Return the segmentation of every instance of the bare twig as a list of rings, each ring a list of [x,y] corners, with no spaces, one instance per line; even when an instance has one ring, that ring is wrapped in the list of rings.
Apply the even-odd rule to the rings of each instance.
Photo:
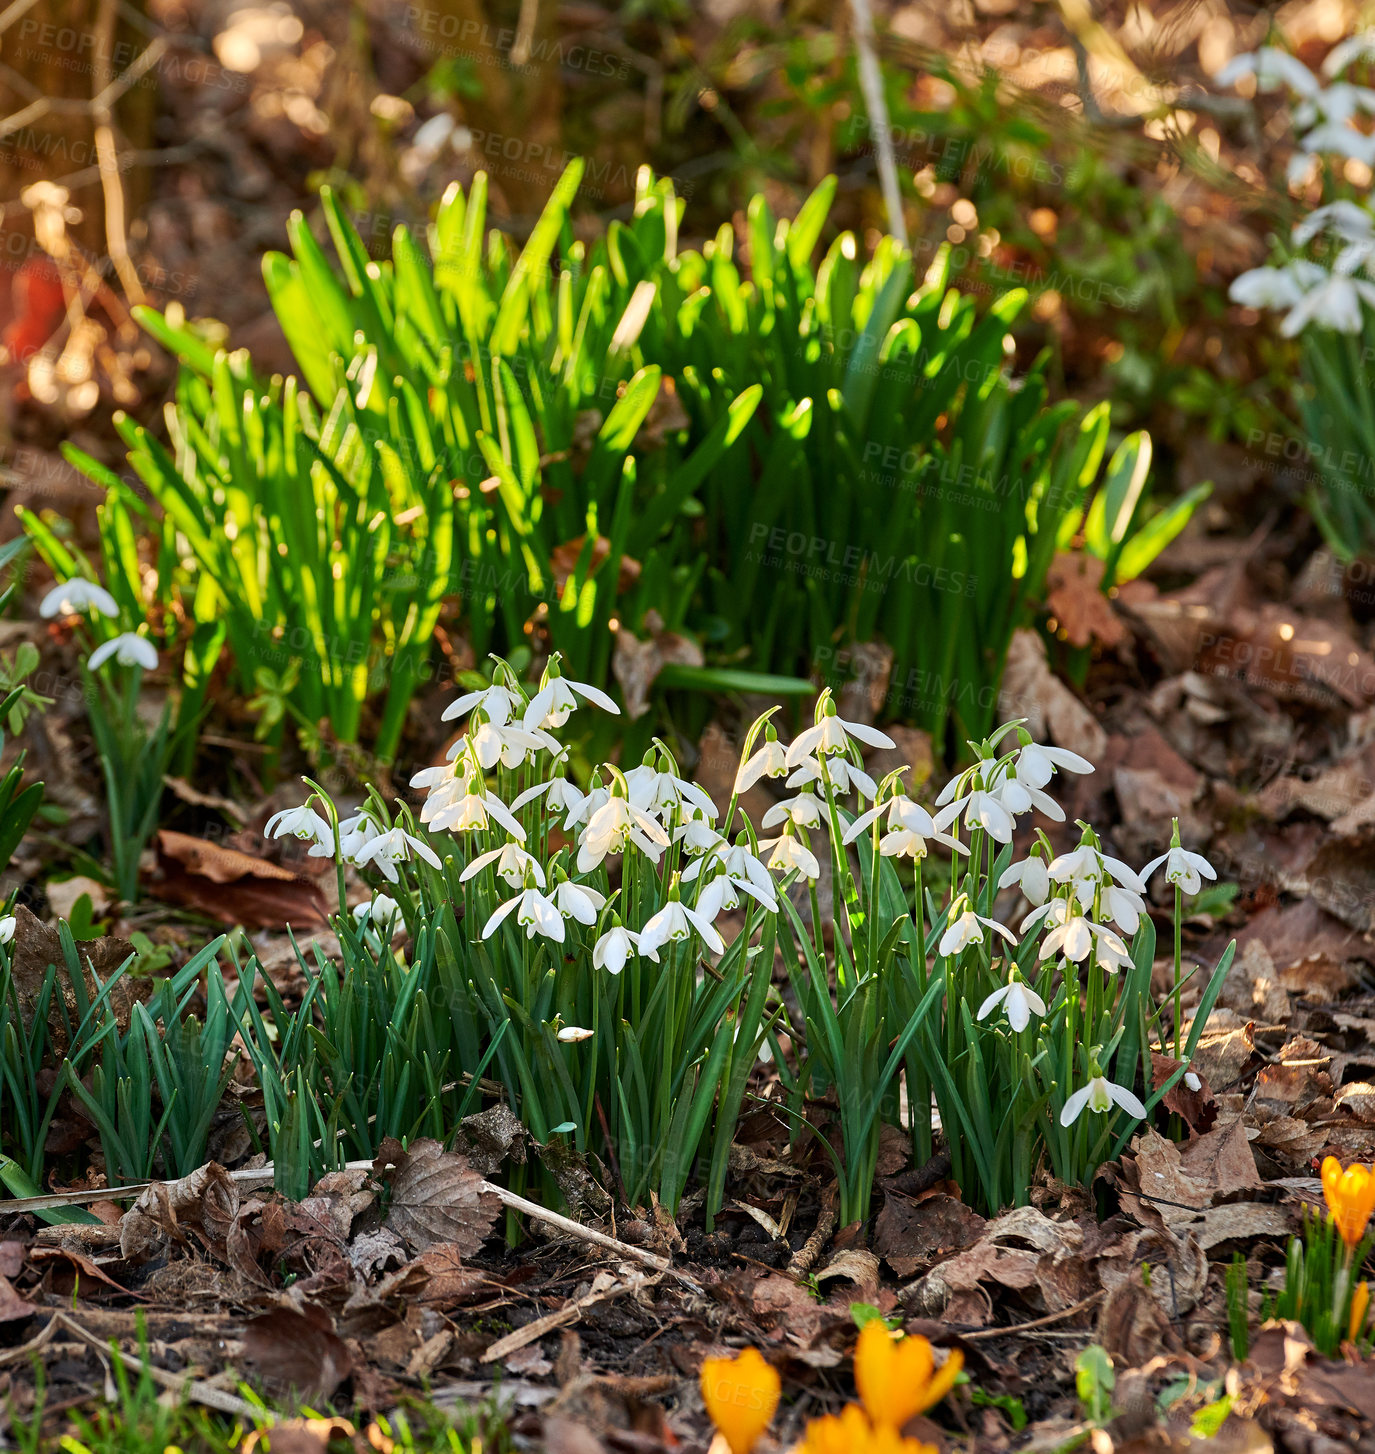
[[[1002,1337],[1026,1334],[1068,1319],[1088,1309],[1102,1299],[1104,1293],[1100,1290],[1069,1307],[1028,1322],[1007,1327],[988,1328],[960,1334],[962,1341],[984,1341]]]
[[[850,0],[854,21],[855,39],[858,56],[858,74],[873,137],[880,181],[889,221],[889,230],[905,246],[908,242],[891,129],[881,74],[875,50],[872,16],[869,0]]]
[[[112,108],[104,98],[112,88],[113,77],[111,64],[117,15],[116,0],[100,0],[95,30],[93,77],[96,95],[92,102],[95,147],[105,208],[105,234],[109,257],[127,297],[132,304],[142,304],[146,297],[129,254],[125,221],[125,198],[115,141]]]
[[[201,1380],[170,1373],[140,1358],[125,1352],[88,1331],[62,1310],[56,1310],[49,1328],[58,1324],[89,1346],[103,1353],[113,1353],[125,1367],[136,1373],[147,1375],[151,1381],[192,1401],[224,1413],[246,1418],[254,1422],[273,1417],[264,1410]]]

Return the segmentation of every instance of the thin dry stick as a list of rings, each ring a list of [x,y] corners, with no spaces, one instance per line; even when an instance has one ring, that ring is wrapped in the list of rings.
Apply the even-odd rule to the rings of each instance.
[[[1029,1322],[1017,1325],[979,1330],[958,1335],[965,1341],[980,1341],[1029,1333],[1065,1320],[1089,1308],[1103,1298],[1101,1290],[1069,1307]]]
[[[92,102],[95,147],[105,205],[105,234],[110,259],[130,304],[143,304],[145,295],[129,254],[125,222],[125,198],[114,133],[112,108],[104,98],[111,89],[113,78],[111,59],[113,52],[117,14],[116,0],[101,0],[95,31],[93,78],[96,94]]]
[[[270,1414],[240,1398],[203,1381],[173,1374],[122,1350],[89,1332],[66,1313],[59,1310],[54,1312],[53,1324],[59,1324],[83,1342],[103,1353],[113,1353],[125,1367],[136,1373],[147,1374],[151,1381],[186,1398],[218,1411],[257,1422]]]
[[[881,74],[875,50],[872,16],[869,0],[850,0],[854,21],[859,79],[874,141],[880,182],[888,215],[890,232],[906,247],[908,241],[891,130]]]

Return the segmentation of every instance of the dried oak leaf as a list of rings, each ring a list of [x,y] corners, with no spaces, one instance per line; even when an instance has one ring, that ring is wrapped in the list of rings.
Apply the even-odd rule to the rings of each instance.
[[[484,1189],[484,1179],[461,1154],[446,1152],[440,1142],[423,1137],[404,1152],[393,1142],[384,1143],[375,1164],[379,1172],[392,1163],[387,1175],[392,1193],[386,1224],[419,1253],[443,1243],[454,1244],[462,1257],[477,1253],[500,1213],[501,1201],[492,1191]]]
[[[313,1404],[327,1401],[352,1370],[352,1359],[347,1347],[335,1332],[327,1311],[307,1303],[299,1310],[281,1306],[246,1323],[242,1340],[244,1357],[265,1384],[294,1393],[301,1401]]]
[[[1082,648],[1096,641],[1107,647],[1117,646],[1126,638],[1126,630],[1101,589],[1105,563],[1096,557],[1081,553],[1059,553],[1047,572],[1047,609],[1059,622],[1072,646]]]
[[[158,898],[204,912],[226,924],[266,928],[289,924],[327,924],[327,905],[319,884],[286,868],[234,848],[168,830],[159,830],[156,839],[159,879],[156,889]]]

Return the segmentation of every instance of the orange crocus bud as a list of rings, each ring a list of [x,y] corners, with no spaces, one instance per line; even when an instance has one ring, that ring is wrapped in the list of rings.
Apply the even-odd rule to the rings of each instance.
[[[780,1398],[780,1379],[777,1372],[755,1348],[747,1348],[736,1358],[705,1359],[701,1371],[701,1387],[705,1405],[714,1425],[723,1437],[732,1454],[749,1454],[772,1420]]]
[[[939,1370],[935,1370],[931,1344],[924,1337],[914,1336],[895,1340],[882,1320],[876,1318],[867,1323],[861,1333],[854,1357],[854,1373],[859,1396],[873,1424],[900,1430],[911,1418],[939,1403],[953,1385],[963,1365],[963,1354],[957,1350],[951,1352]]]
[[[1368,1282],[1361,1281],[1353,1292],[1348,1332],[1349,1341],[1354,1343],[1363,1329],[1370,1302],[1370,1291]]]
[[[1375,1175],[1370,1168],[1355,1162],[1344,1170],[1337,1158],[1329,1156],[1322,1162],[1321,1177],[1326,1204],[1341,1236],[1348,1248],[1353,1248],[1361,1242],[1375,1207]]]

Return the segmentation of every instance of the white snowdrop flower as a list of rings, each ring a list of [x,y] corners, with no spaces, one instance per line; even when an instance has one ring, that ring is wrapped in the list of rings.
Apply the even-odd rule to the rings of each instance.
[[[981,1021],[991,1015],[1000,1005],[1004,1006],[1011,1029],[1020,1033],[1027,1028],[1032,1012],[1041,1018],[1046,1014],[1046,1007],[1042,998],[1018,977],[989,995],[980,1007],[976,1018]]]
[[[557,1033],[557,1039],[563,1043],[577,1043],[592,1038],[594,1033],[592,1030],[576,1026],[564,1026]]]
[[[853,764],[847,757],[836,755],[827,761],[825,773],[829,778],[835,793],[844,796],[855,790],[863,797],[873,800],[877,793],[877,786],[871,776]],[[820,758],[809,757],[804,759],[787,779],[784,786],[797,787],[825,781]]]
[[[1034,905],[1043,905],[1049,893],[1050,883],[1045,860],[1038,855],[1031,855],[1025,859],[1009,865],[998,879],[999,890],[1014,885],[1018,886],[1026,899]]]
[[[939,956],[948,957],[959,953],[972,944],[983,944],[985,940],[984,929],[988,928],[999,934],[1015,948],[1017,941],[1012,931],[1000,923],[976,913],[970,905],[966,895],[960,894],[951,906],[951,915],[938,947]],[[959,914],[955,912],[961,905],[965,906]]]
[[[640,943],[639,936],[629,929],[616,925],[606,931],[596,942],[593,953],[593,968],[602,969],[613,975],[620,975],[631,954],[639,954],[658,963],[658,955],[656,949],[645,950]]]
[[[1105,874],[1110,876],[1119,884],[1135,893],[1143,893],[1147,890],[1144,880],[1122,860],[1103,853],[1091,843],[1081,843],[1075,849],[1052,860],[1047,869],[1047,875],[1052,882],[1064,884],[1084,879],[1101,880]]]
[[[419,858],[437,870],[442,866],[436,853],[421,839],[397,826],[370,839],[356,854],[355,861],[358,867],[362,868],[372,864],[392,883],[398,882],[397,863]]]
[[[1195,1073],[1187,1070],[1183,1078],[1183,1082],[1187,1090],[1194,1093],[1200,1092],[1202,1088],[1202,1083],[1200,1077]]]
[[[643,763],[625,774],[628,793],[632,803],[667,820],[676,811],[689,810],[700,814],[713,822],[719,815],[713,799],[700,786],[680,778],[670,771],[660,771],[650,764]]]
[[[1093,926],[1087,917],[1074,911],[1073,900],[1057,898],[1027,917],[1019,928],[1025,932],[1031,919],[1043,913],[1047,931],[1039,949],[1039,957],[1043,959],[1060,954],[1077,963],[1086,958],[1093,946]]]
[[[104,588],[84,578],[78,577],[54,586],[44,596],[39,607],[40,616],[45,619],[82,614],[91,609],[111,618],[119,617],[119,608],[113,596]]]
[[[691,863],[681,876],[684,883],[692,882],[698,877],[704,864],[720,864],[720,876],[734,887],[748,894],[765,907],[775,912],[779,908],[772,879],[765,864],[749,850],[747,842],[727,846],[723,839],[707,856]]]
[[[621,796],[611,796],[588,818],[580,840],[577,864],[580,873],[589,873],[598,866],[608,854],[622,852],[628,842],[633,843],[656,864],[670,842],[666,831],[649,812]]]
[[[98,646],[91,654],[87,662],[88,670],[95,671],[113,656],[123,666],[139,666],[146,670],[154,670],[158,664],[158,656],[155,648],[148,639],[135,633],[122,633]]]
[[[841,718],[828,691],[824,691],[818,703],[815,725],[801,733],[786,750],[785,761],[789,768],[795,767],[808,755],[831,755],[849,751],[851,740],[874,747],[892,749],[895,745],[891,739],[873,727]]]
[[[500,726],[490,722],[483,722],[468,733],[467,741],[483,770],[489,771],[499,762],[511,770],[520,766],[538,750],[549,750],[558,755],[565,749],[546,732],[528,730],[522,727],[511,725]],[[462,744],[455,744],[454,755],[462,749]]]
[[[1346,82],[1336,82],[1305,99],[1296,106],[1293,113],[1293,123],[1297,131],[1311,133],[1311,129],[1321,124],[1346,127],[1362,112],[1369,114],[1375,107],[1375,93],[1368,88]],[[1306,135],[1302,144],[1310,151],[1315,149]]]
[[[463,694],[448,706],[442,714],[441,720],[446,721],[452,720],[479,707],[486,715],[488,722],[497,727],[505,726],[521,708],[521,698],[504,684],[494,684],[485,688]]]
[[[686,905],[676,898],[671,898],[641,929],[639,939],[642,949],[657,949],[670,942],[688,941],[695,930],[709,950],[718,955],[724,952],[724,943],[711,921],[712,916]],[[707,907],[714,910],[719,906],[719,899],[714,895]],[[704,897],[712,886],[702,892]]]
[[[937,841],[957,852],[968,852],[957,839],[940,831],[927,810],[904,795],[897,794],[881,804],[877,804],[855,818],[843,835],[843,842],[848,846],[870,829],[878,817],[885,811],[889,814],[889,831],[880,841],[880,853],[884,856],[906,856],[921,860],[927,855],[927,841]]]
[[[581,705],[579,698],[615,715],[620,715],[620,709],[605,692],[593,686],[564,678],[559,672],[560,655],[555,653],[545,671],[541,688],[530,701],[524,714],[524,724],[527,729],[535,727],[546,728],[563,726],[571,713]]]
[[[1072,1125],[1086,1108],[1097,1114],[1109,1113],[1115,1104],[1137,1119],[1144,1119],[1147,1113],[1144,1105],[1132,1091],[1109,1081],[1101,1073],[1092,1077],[1086,1085],[1068,1097],[1060,1113],[1060,1123],[1064,1128]]]
[[[1109,973],[1115,973],[1119,970],[1133,968],[1133,962],[1127,946],[1123,940],[1109,929],[1094,925],[1095,947],[1094,957],[1097,964]]]
[[[1244,76],[1254,76],[1258,90],[1267,92],[1286,87],[1301,96],[1312,96],[1321,89],[1321,83],[1309,68],[1293,54],[1274,47],[1265,47],[1253,52],[1240,54],[1232,58],[1213,78],[1217,86],[1231,86]]]
[[[1375,307],[1375,283],[1333,271],[1308,291],[1286,315],[1280,326],[1281,335],[1293,338],[1311,324],[1337,332],[1353,334],[1361,330],[1363,321],[1362,303]]]
[[[1229,288],[1228,295],[1232,301],[1244,307],[1267,309],[1288,309],[1298,304],[1307,291],[1327,275],[1324,268],[1307,260],[1297,260],[1284,267],[1265,266],[1246,271],[1235,278]]]
[[[696,857],[726,843],[726,839],[716,831],[699,811],[694,811],[691,817],[679,824],[673,834],[674,840],[682,843],[685,851],[690,857]]]
[[[338,852],[345,862],[352,863],[356,861],[356,854],[371,838],[375,837],[382,831],[366,811],[359,810],[348,818],[340,821],[338,827]]]
[[[818,860],[808,847],[789,830],[775,838],[760,840],[759,847],[761,851],[772,849],[767,865],[771,870],[785,872],[796,870],[802,878],[815,882],[820,876],[820,866]]]
[[[1011,843],[1014,827],[1013,814],[998,795],[980,787],[971,791],[940,808],[933,818],[934,825],[942,831],[955,822],[963,812],[965,825],[968,829],[981,828],[997,841],[1003,843]]]
[[[540,783],[518,795],[510,805],[512,811],[517,811],[541,796],[546,796],[549,805],[566,815],[562,826],[565,832],[569,831],[586,816],[590,798],[566,777],[558,776]]]
[[[313,843],[307,856],[320,857],[332,857],[335,851],[333,830],[327,819],[307,806],[279,811],[270,817],[263,829],[265,838],[293,837]]]
[[[1331,154],[1362,162],[1369,166],[1375,159],[1375,139],[1346,124],[1328,121],[1307,132],[1300,143],[1303,152],[1309,154]]]
[[[381,929],[395,919],[400,912],[400,907],[396,900],[385,894],[379,893],[370,900],[354,906],[352,911],[355,921],[361,926],[368,924]]]
[[[1375,31],[1366,31],[1340,41],[1326,56],[1321,67],[1323,74],[1329,77],[1337,76],[1355,61],[1375,57]]]
[[[606,902],[606,896],[591,887],[575,884],[565,879],[557,884],[552,897],[556,907],[565,918],[571,918],[586,926],[595,924],[598,913]]]
[[[1127,934],[1136,934],[1145,906],[1142,896],[1136,892],[1110,884],[1103,884],[1098,892],[1101,912],[1114,922]]]
[[[546,878],[543,870],[536,859],[515,841],[508,841],[504,846],[478,855],[468,864],[460,875],[460,882],[467,882],[478,874],[490,863],[496,863],[496,874],[512,888],[519,888],[525,884],[527,874],[533,876],[536,885],[542,889],[546,887]]]
[[[821,802],[814,793],[804,791],[795,797],[775,804],[766,811],[761,820],[761,826],[766,829],[790,822],[797,828],[819,828],[822,820]]]
[[[777,777],[785,775],[787,769],[785,747],[778,741],[775,730],[770,726],[764,743],[747,762],[740,764],[733,786],[734,795],[743,795],[764,777]]]
[[[1030,742],[1021,747],[1018,754],[1015,772],[1017,779],[1029,788],[1044,788],[1058,769],[1080,775],[1095,772],[1094,765],[1082,756],[1067,749]]]
[[[6,915],[0,918],[0,944],[10,944],[13,940],[17,924],[17,917],[13,915]]]
[[[1192,895],[1199,893],[1202,878],[1216,880],[1216,872],[1212,866],[1202,855],[1191,852],[1176,844],[1146,865],[1142,871],[1142,877],[1148,879],[1163,863],[1166,868],[1166,881],[1182,889],[1185,894]]]
[[[421,813],[421,822],[434,831],[465,832],[486,830],[494,822],[512,836],[524,842],[526,835],[524,828],[500,799],[485,790],[479,773],[457,771],[441,767],[422,770],[411,779],[411,786],[428,786],[430,790]]]
[[[547,897],[537,887],[529,886],[519,894],[499,906],[490,917],[483,929],[481,937],[485,940],[491,937],[506,918],[515,911],[517,924],[526,930],[527,939],[533,939],[536,933],[561,944],[565,938],[564,920],[553,900]]]

